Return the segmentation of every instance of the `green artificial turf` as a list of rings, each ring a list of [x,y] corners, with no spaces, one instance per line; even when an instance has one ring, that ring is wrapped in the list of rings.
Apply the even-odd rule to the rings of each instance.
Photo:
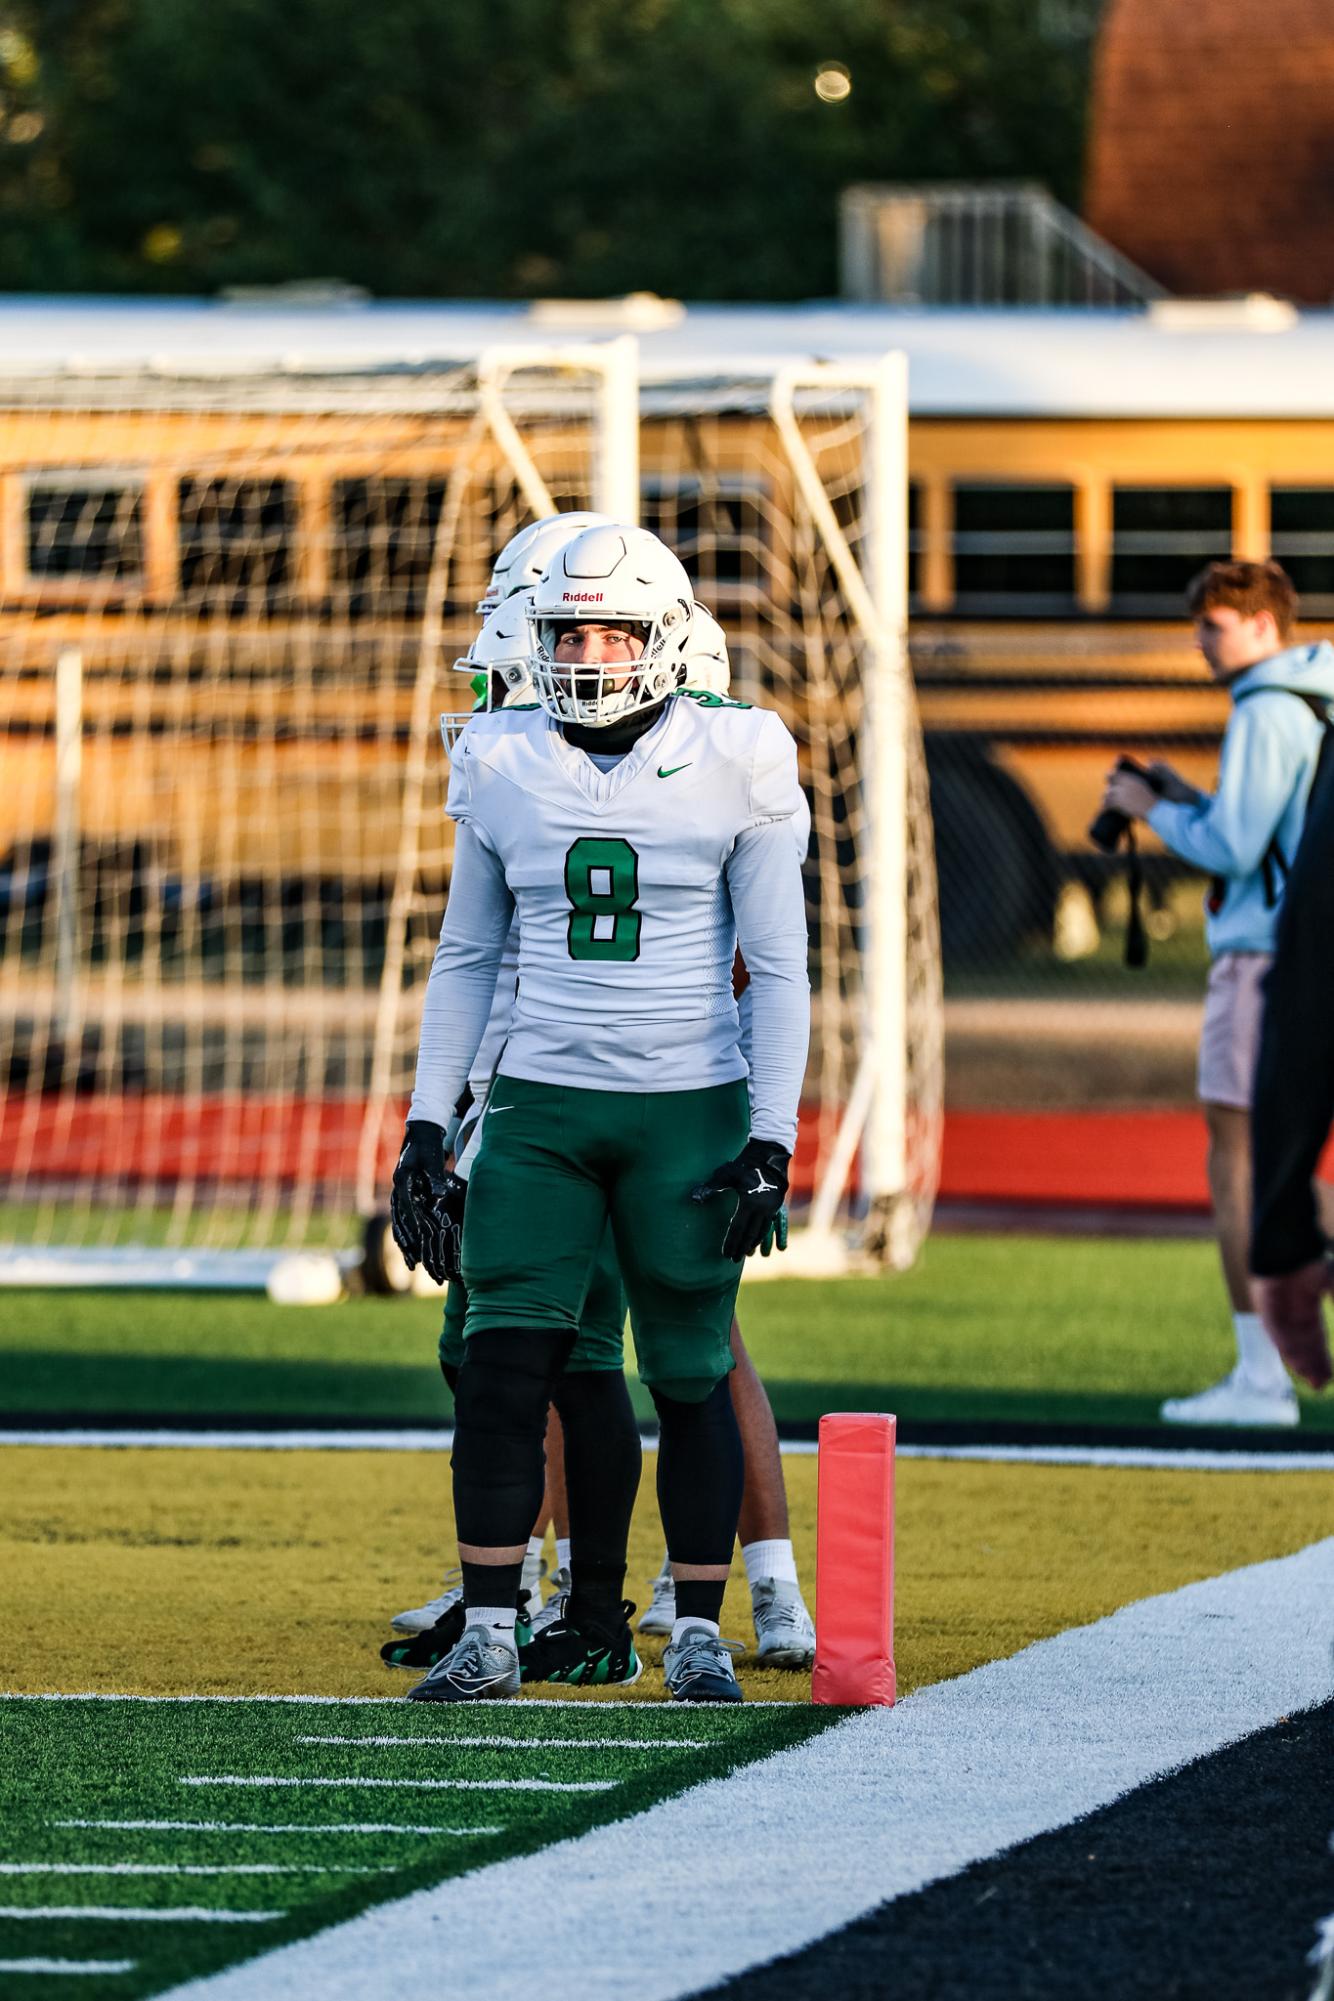
[[[0,1906],[8,1911],[114,1907],[155,1913],[178,1907],[274,1914],[257,1921],[0,1915],[0,1963],[28,1958],[134,1961],[133,1969],[78,1991],[139,1997],[318,1930],[372,1904],[636,1812],[687,1786],[804,1740],[839,1715],[802,1706],[652,1710],[618,1704],[484,1704],[446,1710],[401,1703],[31,1700],[0,1702]],[[390,1779],[388,1786],[185,1784],[221,1778]],[[51,1976],[4,1973],[6,2001],[51,1993]],[[472,1789],[491,1780],[599,1784],[596,1791]],[[62,1826],[69,1820],[217,1822],[216,1826],[185,1828]],[[385,1735],[413,1740],[403,1746],[302,1743],[302,1737]],[[162,1873],[82,1873],[88,1864],[162,1865]],[[454,1744],[459,1737],[506,1739],[488,1747]],[[374,1832],[315,1831],[350,1824],[377,1824]],[[472,1782],[459,1791],[421,1783],[434,1779]],[[44,1873],[53,1864],[77,1865],[81,1873]],[[176,1873],[221,1867],[231,1874]]]
[[[934,1237],[915,1271],[886,1279],[785,1280],[742,1286],[741,1324],[781,1422],[806,1422],[834,1408],[891,1408],[907,1419],[1136,1425],[1154,1421],[1161,1398],[1211,1383],[1231,1365],[1231,1332],[1214,1249],[1208,1242],[983,1236]],[[0,1293],[0,1397],[9,1413],[233,1420],[432,1422],[448,1417],[449,1403],[433,1361],[440,1308],[432,1301],[353,1299],[329,1308],[282,1308],[246,1295],[19,1291]],[[1330,1400],[1307,1399],[1305,1423],[1334,1429]]]

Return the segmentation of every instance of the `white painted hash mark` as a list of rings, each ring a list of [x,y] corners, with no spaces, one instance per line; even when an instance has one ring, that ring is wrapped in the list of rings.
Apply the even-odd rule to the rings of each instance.
[[[669,1797],[636,1816],[381,1904],[317,1935],[170,1991],[176,2001],[365,2001],[392,1962],[396,1981],[410,1987],[438,1970],[441,1938],[448,1940],[450,1991],[484,1988],[489,2001],[532,2001],[531,1912],[542,1910],[542,1989],[591,2001],[678,2001],[814,1943],[880,1905],[1090,1813],[1146,1783],[1330,1697],[1329,1608],[1334,1601],[1334,1537],[1293,1555],[1188,1585],[909,1696],[895,1709],[858,1713],[801,1744]],[[685,1910],[691,1922],[674,1926],[671,1954],[661,1952],[663,1917]]]
[[[285,1915],[283,1911],[237,1911],[194,1906],[182,1906],[167,1910],[123,1906],[0,1906],[0,1918],[19,1920],[77,1920],[151,1922],[262,1923]]]
[[[0,1972],[33,1975],[81,1976],[114,1975],[133,1971],[137,1965],[136,1960],[72,1960],[44,1957],[0,1959]]]
[[[703,1740],[608,1737],[540,1737],[488,1735],[450,1736],[347,1735],[300,1735],[294,1741],[304,1745],[341,1745],[379,1747],[408,1747],[447,1750],[457,1747],[518,1749],[524,1748],[571,1750],[595,1749],[660,1750],[696,1750],[704,1748]]]
[[[182,1777],[177,1783],[187,1786],[283,1787],[390,1788],[397,1790],[449,1790],[571,1792],[600,1792],[612,1789],[620,1782],[611,1780],[561,1782],[535,1779],[506,1779],[484,1780],[397,1778],[215,1775]]]
[[[216,1832],[254,1834],[348,1834],[363,1835],[398,1834],[412,1836],[490,1836],[504,1831],[500,1825],[462,1827],[358,1822],[321,1823],[240,1823],[214,1820],[73,1818],[48,1821],[48,1825],[62,1828],[126,1830]]]
[[[0,1862],[0,1876],[62,1875],[67,1876],[173,1876],[210,1877],[224,1875],[265,1875],[298,1873],[339,1874],[394,1873],[389,1865],[368,1869],[355,1865],[255,1863],[218,1865],[121,1862],[95,1863],[40,1862]]]

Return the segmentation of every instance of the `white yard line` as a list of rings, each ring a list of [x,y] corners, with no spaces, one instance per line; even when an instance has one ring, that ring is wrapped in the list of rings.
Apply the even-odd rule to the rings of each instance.
[[[578,1793],[601,1792],[614,1789],[619,1780],[597,1780],[560,1782],[538,1779],[498,1779],[494,1780],[312,1776],[306,1777],[267,1775],[198,1775],[178,1778],[178,1784],[195,1787],[292,1788],[322,1787],[357,1789],[507,1791]]]
[[[512,1735],[429,1736],[421,1735],[299,1735],[294,1740],[297,1744],[428,1748],[447,1751],[458,1747],[481,1748],[534,1748],[583,1751],[589,1749],[623,1749],[641,1751],[674,1750],[697,1750],[705,1747],[703,1739],[646,1739],[612,1736],[589,1736],[535,1737],[517,1733]]]
[[[452,1449],[452,1431],[403,1428],[380,1430],[202,1431],[179,1429],[114,1429],[70,1428],[38,1431],[0,1430],[0,1446],[99,1447],[106,1449],[181,1449],[253,1451],[308,1451],[443,1452]],[[967,1444],[963,1445],[899,1444],[897,1453],[903,1458],[1025,1464],[1080,1465],[1191,1471],[1327,1472],[1334,1476],[1334,1451],[1263,1451],[1238,1447],[1235,1451],[1177,1446],[1017,1445]],[[782,1442],[783,1457],[813,1457],[819,1448],[813,1439]],[[656,1451],[657,1434],[643,1434],[644,1449]]]
[[[365,1867],[306,1863],[292,1864],[240,1864],[218,1865],[122,1862],[101,1863],[35,1862],[0,1862],[0,1876],[176,1876],[199,1877],[265,1875],[301,1873],[341,1874],[392,1873],[392,1865]]]
[[[408,1836],[489,1836],[503,1831],[499,1825],[488,1826],[454,1827],[361,1822],[262,1824],[210,1820],[70,1818],[51,1820],[46,1825],[62,1828],[132,1831],[181,1831],[248,1834],[343,1834],[366,1835],[397,1834]]]
[[[286,1914],[281,1911],[235,1911],[183,1905],[169,1910],[126,1906],[77,1906],[0,1906],[0,1919],[28,1920],[223,1923],[258,1923],[269,1922]]]
[[[542,1984],[548,1992],[609,2001],[633,1989],[637,2001],[680,2001],[755,1966],[801,1949],[881,1904],[1087,1814],[1151,1780],[1330,1697],[1334,1603],[1334,1538],[1297,1553],[1131,1605],[1104,1619],[910,1696],[897,1709],[860,1712],[810,1741],[669,1798],[635,1817],[381,1905],[314,1937],[172,1990],[178,2001],[358,2001],[376,1990],[387,1964],[405,1987],[438,1978],[440,1939],[447,1938],[451,1991],[485,1990],[489,2001],[529,2001],[533,1981],[527,1934],[533,1910],[543,1911]]]
[[[44,1957],[0,1959],[0,1972],[29,1975],[86,1976],[105,1976],[132,1972],[137,1966],[136,1960],[72,1960]]]

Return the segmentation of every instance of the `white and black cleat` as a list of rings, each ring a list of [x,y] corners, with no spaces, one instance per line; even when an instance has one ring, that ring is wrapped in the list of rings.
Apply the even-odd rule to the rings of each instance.
[[[670,1635],[675,1622],[675,1584],[668,1562],[665,1558],[661,1571],[651,1580],[651,1599],[649,1605],[639,1619],[637,1630],[644,1635]]]
[[[390,1622],[394,1631],[407,1634],[423,1633],[435,1626],[443,1616],[462,1600],[462,1584],[451,1585],[450,1580],[460,1575],[456,1570],[446,1574],[446,1591],[417,1607],[407,1609],[393,1616]]]
[[[517,1697],[520,1687],[520,1664],[517,1648],[508,1637],[499,1636],[490,1628],[472,1625],[444,1658],[408,1694],[408,1700],[428,1702],[460,1702]]]
[[[686,1627],[679,1639],[668,1644],[663,1656],[664,1678],[669,1696],[674,1700],[687,1702],[738,1703],[744,1700],[732,1663],[733,1646],[704,1626]]]

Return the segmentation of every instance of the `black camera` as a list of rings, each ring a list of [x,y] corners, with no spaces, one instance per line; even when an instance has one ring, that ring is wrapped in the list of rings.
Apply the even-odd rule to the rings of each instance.
[[[1113,853],[1127,833],[1131,824],[1129,816],[1116,809],[1108,807],[1100,811],[1088,830],[1088,837],[1093,844],[1105,853]],[[1160,778],[1129,756],[1123,755],[1117,759],[1116,770],[1132,773],[1144,781],[1157,796],[1163,796],[1164,784]]]

